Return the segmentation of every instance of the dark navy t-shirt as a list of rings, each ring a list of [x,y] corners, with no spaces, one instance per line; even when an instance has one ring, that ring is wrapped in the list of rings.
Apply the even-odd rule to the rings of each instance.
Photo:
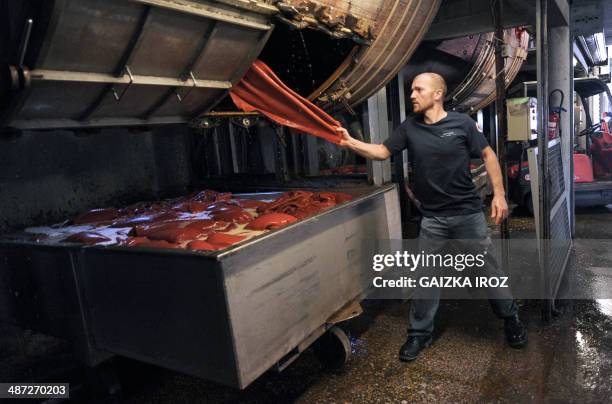
[[[478,130],[475,121],[467,115],[455,112],[448,112],[446,117],[433,124],[424,124],[422,116],[408,117],[383,143],[391,153],[397,153],[407,148],[414,175],[414,194],[422,204],[422,211],[425,216],[447,216],[467,214],[482,211],[482,202],[477,193],[470,174],[470,158],[482,158],[482,150],[489,145],[482,132]]]

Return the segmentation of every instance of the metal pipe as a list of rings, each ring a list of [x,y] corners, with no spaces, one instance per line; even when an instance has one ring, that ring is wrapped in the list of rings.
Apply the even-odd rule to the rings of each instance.
[[[250,112],[228,111],[220,111],[216,112],[212,111],[214,112],[209,112],[202,115],[202,117],[228,117],[249,116],[259,116],[262,115],[258,112]]]
[[[494,40],[496,81],[496,114],[498,119],[497,134],[498,157],[502,171],[502,178],[504,191],[507,192],[508,188],[508,178],[507,173],[508,169],[506,145],[507,139],[506,93],[506,81],[505,66],[502,48],[505,44],[503,41],[504,35],[504,31],[502,23],[503,8],[501,0],[495,0],[493,7],[493,17],[495,28]],[[505,273],[508,273],[509,252],[508,247],[509,231],[508,220],[503,220],[500,228],[502,243],[502,267]]]
[[[19,52],[19,59],[18,66],[23,66],[28,44],[32,29],[33,23],[33,19],[28,19],[25,23],[24,31],[23,31],[20,43]]]
[[[53,81],[76,82],[98,83],[105,84],[123,84],[165,86],[207,88],[228,89],[232,86],[229,81],[199,80],[195,83],[191,80],[181,80],[177,78],[150,76],[146,76],[131,74],[125,74],[119,77],[113,75],[100,73],[90,73],[71,71],[61,71],[41,69],[31,70],[31,77],[33,81]]]
[[[552,315],[552,305],[550,291],[549,261],[550,233],[550,211],[548,165],[548,34],[548,0],[536,0],[536,38],[537,78],[538,120],[538,134],[539,196],[539,217],[540,237],[539,241],[540,261],[540,275],[541,289],[543,301],[542,314],[544,321],[549,321]]]
[[[569,66],[569,87],[571,90],[568,95],[568,120],[569,132],[568,132],[570,148],[572,154],[569,159],[569,195],[570,217],[570,230],[571,238],[574,238],[575,234],[575,196],[574,169],[575,171],[573,156],[573,150],[575,139],[575,134],[574,130],[575,126],[574,117],[574,69],[573,65],[570,61]],[[569,54],[573,56],[574,42],[573,37],[570,37],[569,44]]]
[[[404,157],[403,152],[398,152],[393,155],[394,169],[395,179],[398,184],[398,189],[400,201],[401,222],[402,240],[407,232],[407,223],[409,219],[409,202],[405,189],[406,183],[404,175]],[[400,83],[397,76],[391,80],[387,86],[390,94],[390,102],[391,122],[392,126],[391,131],[395,131],[402,123],[401,114],[401,110],[405,107],[400,102],[400,95],[404,92],[403,83],[403,79],[401,83],[402,85],[400,89]]]

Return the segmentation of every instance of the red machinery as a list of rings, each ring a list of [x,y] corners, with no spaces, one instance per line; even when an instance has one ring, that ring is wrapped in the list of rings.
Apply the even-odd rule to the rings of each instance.
[[[605,118],[607,118],[607,113],[604,111],[600,125],[600,134],[596,131],[591,138],[592,141],[590,151],[592,157],[593,167],[592,167],[595,178],[603,180],[608,180],[612,179],[612,136],[610,132],[608,123]]]
[[[597,78],[582,78],[574,80],[574,89],[581,102],[586,114],[586,128],[576,135],[576,144],[579,137],[586,136],[586,147],[575,146],[573,155],[574,171],[575,206],[598,206],[612,204],[612,135],[609,128],[608,113],[604,112],[601,121],[594,123],[587,99],[605,92],[611,105],[612,103],[612,96],[606,83]],[[514,202],[525,207],[531,212],[533,211],[531,194],[529,168],[527,162],[522,160],[510,166],[508,171],[510,195]],[[548,133],[550,139],[558,136],[556,128],[560,115],[553,111],[550,115]]]
[[[575,147],[573,156],[574,164],[575,198],[576,206],[591,206],[604,205],[612,203],[612,137],[607,119],[607,113],[605,111],[599,123],[592,124],[587,117],[587,128],[579,133],[578,136],[586,136],[586,148]],[[607,86],[602,83],[605,87],[604,91],[610,96]],[[582,104],[586,106],[584,98]]]

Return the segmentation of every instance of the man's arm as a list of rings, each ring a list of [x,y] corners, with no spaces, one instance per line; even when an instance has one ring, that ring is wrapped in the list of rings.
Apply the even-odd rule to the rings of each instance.
[[[482,151],[482,155],[488,175],[492,185],[494,195],[491,206],[491,217],[495,219],[495,223],[499,224],[508,217],[509,212],[507,202],[506,202],[501,170],[496,154],[490,146],[486,146]]]
[[[346,129],[342,128],[337,129],[341,137],[340,145],[349,148],[349,149],[367,159],[376,160],[384,160],[390,157],[391,154],[387,147],[382,144],[372,144],[360,141],[351,137]]]

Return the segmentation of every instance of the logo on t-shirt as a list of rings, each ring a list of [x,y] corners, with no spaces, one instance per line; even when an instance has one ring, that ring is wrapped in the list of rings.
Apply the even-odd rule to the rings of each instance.
[[[448,132],[444,132],[439,136],[441,137],[445,137],[456,136],[457,134],[456,132],[452,131],[446,131]]]

